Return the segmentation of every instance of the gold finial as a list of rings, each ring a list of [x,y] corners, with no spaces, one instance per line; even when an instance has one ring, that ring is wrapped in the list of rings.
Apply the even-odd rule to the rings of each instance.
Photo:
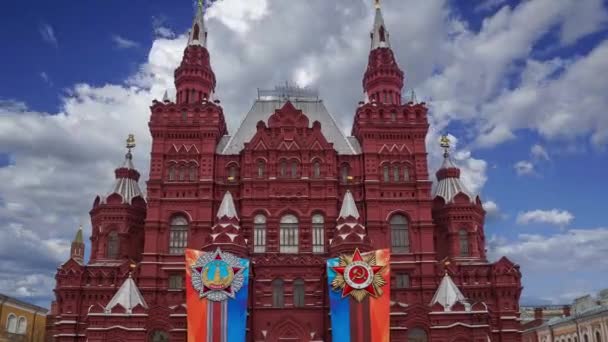
[[[129,134],[127,139],[126,142],[126,147],[129,151],[136,146],[134,135],[135,134]]]
[[[440,141],[440,145],[444,150],[444,157],[446,157],[449,155],[450,143],[451,143],[449,137],[445,134],[441,136]]]
[[[198,6],[199,10],[204,10],[204,0],[198,0]]]
[[[375,8],[377,9],[381,9],[379,8],[381,7],[380,0],[374,0],[375,4]]]

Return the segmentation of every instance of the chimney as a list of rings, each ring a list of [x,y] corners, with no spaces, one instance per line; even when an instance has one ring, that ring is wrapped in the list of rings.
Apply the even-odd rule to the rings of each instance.
[[[534,319],[537,320],[542,320],[543,318],[543,308],[535,308],[534,311]]]
[[[571,309],[569,305],[564,305],[562,309],[563,313],[564,318],[565,317],[569,317],[571,314]]]

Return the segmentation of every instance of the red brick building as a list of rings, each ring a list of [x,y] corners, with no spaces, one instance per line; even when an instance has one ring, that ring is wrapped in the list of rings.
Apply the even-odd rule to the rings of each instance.
[[[520,341],[518,302],[521,290],[519,267],[505,258],[491,264],[486,258],[483,208],[479,198],[470,194],[459,180],[460,170],[452,163],[447,149],[442,167],[436,172],[437,182],[434,192],[427,164],[425,141],[429,125],[426,104],[401,98],[405,77],[392,50],[389,35],[378,6],[371,34],[371,49],[362,84],[365,96],[353,116],[352,136],[345,136],[316,94],[308,90],[286,87],[260,93],[241,125],[230,135],[222,108],[214,93],[216,81],[206,46],[207,34],[201,8],[196,14],[182,61],[175,72],[176,100],[153,101],[149,125],[153,141],[146,198],[139,187],[140,174],[131,161],[131,148],[116,173],[116,181],[111,193],[96,198],[91,211],[92,229],[90,259],[85,265],[82,238],[74,240],[71,258],[57,270],[55,296],[48,322],[48,335],[56,341],[185,341],[186,321],[183,248],[223,248],[253,260],[247,336],[250,341],[331,341],[325,272],[325,259],[355,246],[392,249],[391,341]]]

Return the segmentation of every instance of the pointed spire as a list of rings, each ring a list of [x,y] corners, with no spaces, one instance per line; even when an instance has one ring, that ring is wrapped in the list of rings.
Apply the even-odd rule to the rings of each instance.
[[[411,102],[415,104],[417,103],[417,99],[416,94],[413,88],[411,91],[410,98],[409,102]]]
[[[354,198],[350,190],[347,190],[345,194],[341,209],[340,211],[339,218],[346,219],[349,217],[351,217],[355,219],[359,219],[360,215],[359,216],[358,210],[355,203]]]
[[[82,225],[80,225],[78,230],[73,241],[73,243],[84,243],[83,238],[83,229]]]
[[[189,35],[188,46],[196,45],[199,46],[206,47],[207,41],[207,30],[205,25],[204,16],[204,8],[203,1],[199,0],[194,20]]]
[[[167,103],[170,102],[169,95],[168,96],[168,91],[166,90],[163,96],[163,102]]]
[[[85,248],[83,236],[83,230],[81,224],[75,235],[74,239],[71,244],[70,253],[70,258],[77,262],[77,263],[82,264],[84,260],[84,252]]]
[[[228,191],[227,191],[224,196],[221,203],[217,214],[217,218],[221,220],[222,218],[226,218],[230,219],[235,218],[238,220],[238,218],[233,198],[230,192]]]
[[[466,299],[457,286],[446,271],[446,272],[430,304],[431,306],[439,303],[444,309],[444,311],[451,311],[451,309],[456,303],[461,302],[465,302]]]
[[[129,276],[123,283],[111,300],[105,308],[105,313],[110,314],[113,308],[119,305],[124,308],[126,314],[130,314],[134,311],[132,310],[139,305],[146,309],[149,307],[146,302],[133,279],[129,271]]]
[[[372,41],[371,42],[371,50],[374,50],[378,48],[390,48],[389,33],[386,29],[381,9],[380,0],[375,0],[375,14],[374,25],[371,34]]]

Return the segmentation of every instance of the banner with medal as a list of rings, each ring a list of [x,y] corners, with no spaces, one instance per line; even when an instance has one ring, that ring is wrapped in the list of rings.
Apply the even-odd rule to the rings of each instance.
[[[367,253],[361,253],[357,248],[352,255],[345,255],[327,260],[332,336],[332,341],[371,342],[390,342],[390,253],[388,249],[377,250]]]
[[[197,250],[187,249],[185,254],[186,260],[186,281],[188,342],[213,342],[217,341],[234,342],[244,342],[246,337],[247,307],[249,272],[249,260],[240,258],[228,252],[222,252],[219,248],[213,252],[205,252]]]

